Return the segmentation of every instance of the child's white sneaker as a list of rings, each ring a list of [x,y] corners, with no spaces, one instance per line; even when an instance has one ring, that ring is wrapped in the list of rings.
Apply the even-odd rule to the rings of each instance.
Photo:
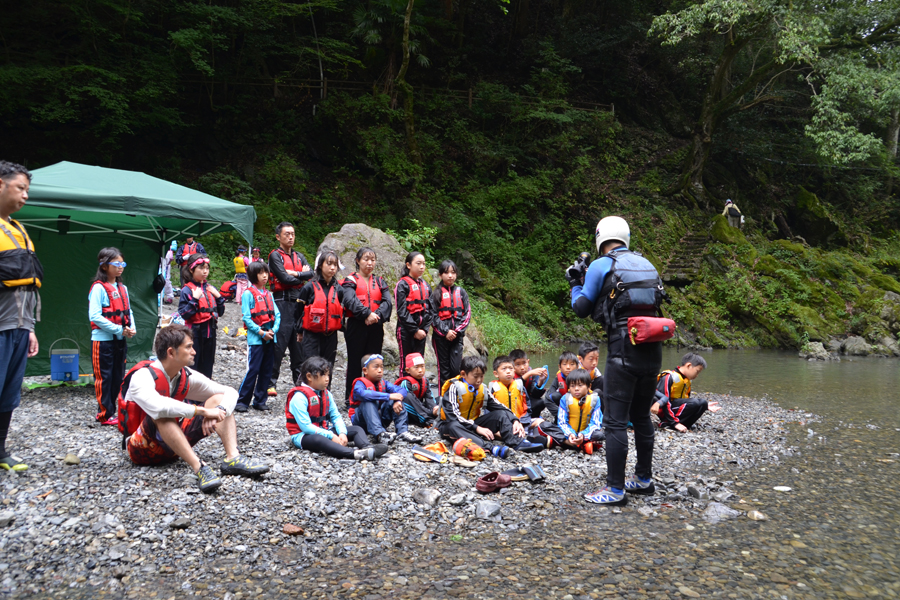
[[[401,440],[408,443],[413,444],[417,444],[422,443],[424,437],[414,435],[408,431],[406,431],[396,436]]]

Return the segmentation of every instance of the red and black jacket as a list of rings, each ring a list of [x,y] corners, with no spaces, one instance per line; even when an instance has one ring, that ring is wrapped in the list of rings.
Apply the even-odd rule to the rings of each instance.
[[[301,290],[299,298],[305,305],[302,323],[303,330],[328,335],[342,329],[343,308],[342,304],[343,298],[343,289],[333,277],[330,283],[326,283],[320,280],[310,282]]]
[[[330,392],[326,390],[318,392],[304,383],[289,391],[285,405],[286,426],[289,434],[293,436],[302,432],[296,420],[290,411],[290,407],[291,401],[295,393],[300,392],[307,398],[307,410],[312,424],[323,429],[332,430],[332,424],[328,417],[330,406]]]
[[[174,392],[170,391],[169,382],[164,372],[153,365],[151,361],[145,360],[138,363],[127,372],[123,380],[117,400],[118,414],[118,427],[123,436],[123,449],[125,445],[125,439],[136,431],[145,418],[146,412],[135,401],[125,400],[134,373],[143,368],[148,368],[153,376],[157,393],[163,396],[167,396],[179,401],[184,401],[190,389],[190,371],[186,368],[182,368],[178,378],[178,385]]]
[[[410,336],[415,334],[418,329],[426,330],[432,324],[433,314],[429,300],[430,289],[427,283],[421,279],[415,280],[407,275],[400,279],[395,288],[395,303],[397,308],[398,328],[405,334]]]
[[[372,274],[369,279],[368,285],[364,284],[361,276],[354,272],[347,276],[340,284],[344,289],[344,295],[345,317],[364,320],[374,311],[380,318],[379,326],[389,320],[392,312],[392,305],[388,286],[383,278]]]
[[[565,376],[559,370],[546,393],[545,398],[549,400],[555,405],[559,405],[562,399],[568,392],[568,390]]]
[[[279,247],[274,250],[269,254],[268,265],[271,276],[270,285],[276,300],[286,299],[293,300],[299,291],[316,273],[312,270],[302,271],[304,266],[309,267],[308,262],[302,254],[292,250],[290,254],[286,253]],[[288,270],[296,271],[301,275],[295,276],[287,274]]]
[[[109,306],[101,308],[101,315],[114,324],[124,327],[128,327],[131,325],[130,316],[130,304],[127,292],[124,285],[117,283],[115,285],[102,281],[95,281],[91,287],[92,290],[95,285],[101,285],[106,292],[109,302]],[[91,329],[100,329],[100,327],[91,321]]]
[[[275,320],[273,300],[271,294],[267,291],[260,291],[256,286],[252,286],[248,289],[252,295],[254,303],[253,307],[250,312],[250,316],[252,321],[261,327]]]
[[[199,286],[193,282],[188,282],[185,287],[189,289],[192,294],[195,289],[201,288],[203,292],[197,302],[197,311],[190,315],[185,315],[182,313],[185,323],[192,326],[204,323],[212,319],[218,319],[219,313],[216,299],[206,284]]]
[[[455,285],[450,288],[441,285],[432,292],[430,302],[435,317],[432,324],[436,333],[441,336],[446,336],[451,330],[457,333],[458,338],[464,336],[470,321],[471,314],[468,296],[465,290]]]

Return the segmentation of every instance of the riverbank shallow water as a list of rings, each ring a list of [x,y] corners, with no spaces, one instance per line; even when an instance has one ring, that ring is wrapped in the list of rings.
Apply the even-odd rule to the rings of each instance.
[[[25,475],[7,474],[0,479],[0,498],[16,519],[0,531],[0,589],[11,596],[83,598],[259,597],[452,598],[637,598],[720,597],[829,598],[898,596],[897,565],[898,432],[887,419],[864,418],[880,412],[881,400],[863,392],[867,361],[837,374],[840,382],[862,374],[858,395],[841,395],[841,389],[778,398],[790,411],[770,401],[707,393],[726,407],[690,434],[660,433],[654,467],[662,492],[612,511],[584,503],[581,494],[596,487],[605,473],[604,456],[554,452],[505,463],[491,458],[471,470],[415,462],[405,446],[395,445],[385,458],[372,464],[333,460],[289,448],[278,401],[273,412],[239,415],[239,438],[243,451],[273,463],[273,471],[258,481],[230,477],[215,496],[198,494],[185,465],[147,469],[131,467],[118,448],[119,434],[90,422],[94,403],[90,390],[56,389],[28,393],[15,416],[12,444],[33,466]],[[706,393],[724,377],[749,385],[761,375],[774,387],[791,387],[776,367],[792,368],[798,390],[810,387],[802,375],[812,366],[789,355],[714,352],[695,389]],[[482,498],[472,492],[475,478],[484,472],[533,461],[542,465],[550,480],[543,485],[515,484],[504,493]],[[240,381],[243,356],[239,350],[220,352],[215,377],[234,386]],[[712,498],[736,510],[739,516],[713,524],[703,518]],[[500,503],[500,514],[485,521],[474,518],[475,505],[484,499]],[[435,509],[415,503],[413,493],[428,488],[442,493]],[[199,452],[210,461],[221,454],[217,440],[199,445]],[[830,398],[817,418],[806,405],[821,396]],[[81,453],[81,465],[67,467],[60,459],[68,452]],[[286,522],[305,528],[305,535],[294,537],[281,533]],[[744,515],[754,509],[769,519],[755,522]],[[834,370],[810,371],[831,382]],[[171,527],[181,518],[190,520],[185,530]],[[680,353],[667,351],[666,361],[676,361]]]

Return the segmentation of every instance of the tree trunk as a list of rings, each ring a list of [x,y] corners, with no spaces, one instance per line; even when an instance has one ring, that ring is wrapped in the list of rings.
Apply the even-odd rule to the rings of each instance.
[[[900,107],[894,107],[891,111],[891,121],[888,129],[887,138],[887,143],[890,156],[894,159],[896,159],[898,155],[898,137],[900,137]]]
[[[414,95],[413,88],[405,79],[410,60],[409,37],[410,24],[413,7],[415,0],[409,0],[405,14],[402,45],[403,58],[400,70],[396,79],[396,83],[405,96],[405,125],[410,156],[414,163],[418,165],[422,162],[417,143],[415,132],[413,105]]]

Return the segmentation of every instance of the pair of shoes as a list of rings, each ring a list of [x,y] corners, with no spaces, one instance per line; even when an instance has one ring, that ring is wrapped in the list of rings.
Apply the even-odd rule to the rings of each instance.
[[[117,416],[114,416],[104,421],[101,421],[101,425],[110,426],[118,426],[119,424],[119,420]]]
[[[277,392],[275,387],[269,387],[267,391],[268,396],[271,397],[277,396]]]
[[[417,444],[422,442],[424,438],[420,436],[417,436],[407,431],[404,432],[399,434],[398,433],[397,438],[405,442],[412,444]]]
[[[541,452],[545,448],[543,444],[533,443],[524,438],[515,448],[516,451],[527,453],[534,453]]]
[[[263,474],[269,471],[270,467],[264,463],[256,462],[239,455],[231,460],[223,459],[219,469],[222,475],[232,475],[255,476]]]
[[[249,406],[245,404],[239,403],[234,407],[234,412],[246,413],[249,409]]]
[[[477,480],[476,487],[477,491],[483,494],[490,493],[509,486],[512,481],[510,476],[496,472],[491,472]]]
[[[626,478],[625,485],[625,492],[641,495],[652,495],[655,491],[655,487],[652,479],[643,480],[635,475],[633,475]]]
[[[196,475],[198,482],[198,486],[201,492],[205,493],[209,493],[219,488],[222,484],[221,480],[212,470],[207,464],[203,463]]]
[[[495,456],[499,458],[506,459],[511,458],[515,454],[515,450],[507,446],[501,445],[496,445],[491,449],[491,453]]]
[[[354,459],[359,461],[366,460],[372,460],[385,454],[388,450],[388,446],[384,444],[377,444],[364,448],[358,449],[354,451]]]
[[[258,404],[254,403],[250,405],[253,409],[261,411],[269,411],[272,409],[266,404]]]
[[[397,435],[390,432],[385,431],[377,435],[376,440],[378,444],[384,444],[388,445],[393,443],[397,437]]]
[[[605,485],[604,487],[583,496],[587,502],[612,506],[623,506],[627,504],[628,500],[624,490],[615,490]]]
[[[28,470],[28,465],[23,462],[20,458],[11,455],[0,459],[0,468],[8,471],[21,472]]]

